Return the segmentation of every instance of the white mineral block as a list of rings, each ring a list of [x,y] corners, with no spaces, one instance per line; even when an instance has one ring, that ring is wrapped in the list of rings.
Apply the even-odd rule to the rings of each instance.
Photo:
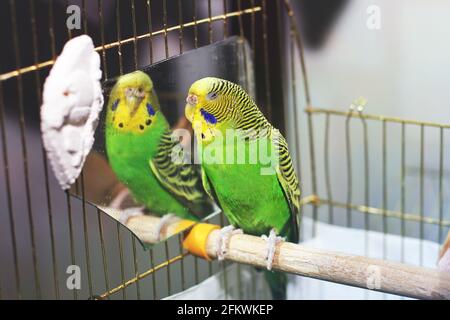
[[[98,122],[99,114],[103,106],[103,96],[100,81],[102,74],[100,67],[100,59],[99,54],[95,52],[92,40],[88,35],[82,35],[67,42],[45,81],[43,93],[43,103],[41,107],[41,128],[44,145],[54,173],[63,190],[69,188],[79,175],[86,158],[92,147],[94,140],[94,135]]]

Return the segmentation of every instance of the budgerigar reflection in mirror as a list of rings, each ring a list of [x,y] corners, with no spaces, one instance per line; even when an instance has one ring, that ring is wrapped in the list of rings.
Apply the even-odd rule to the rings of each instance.
[[[213,208],[211,200],[203,189],[199,167],[184,161],[173,161],[172,154],[176,149],[179,154],[179,160],[184,157],[183,152],[178,139],[172,135],[172,131],[167,120],[161,111],[158,99],[152,81],[148,75],[140,70],[119,77],[110,94],[107,106],[105,126],[105,138],[108,161],[119,180],[127,186],[137,203],[142,204],[152,214],[160,216],[172,214],[182,218],[197,221],[203,218],[212,212]],[[125,224],[130,216],[144,213],[143,208],[129,208],[122,211],[120,221]]]

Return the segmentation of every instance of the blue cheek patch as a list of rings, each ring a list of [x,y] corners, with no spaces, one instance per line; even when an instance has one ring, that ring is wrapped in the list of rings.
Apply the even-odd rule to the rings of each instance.
[[[114,101],[111,107],[112,111],[115,111],[116,110],[118,105],[120,101],[119,99],[115,101]]]
[[[206,111],[203,108],[200,110],[201,114],[206,121],[207,122],[211,124],[216,124],[217,122],[217,121],[216,117],[212,114]]]
[[[146,105],[148,114],[152,116],[155,115],[155,111],[150,103],[147,103]]]

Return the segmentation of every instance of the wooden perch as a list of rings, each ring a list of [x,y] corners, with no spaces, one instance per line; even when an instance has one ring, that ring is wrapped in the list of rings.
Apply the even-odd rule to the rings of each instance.
[[[278,244],[273,264],[273,269],[294,274],[387,293],[421,299],[450,299],[450,273],[442,272],[435,269],[408,265],[400,263],[319,249],[287,242]],[[266,266],[265,254],[267,243],[259,237],[242,234],[236,234],[231,237],[225,259],[230,261],[252,265],[262,268]],[[147,216],[138,216],[130,219],[127,226],[137,234],[145,242],[153,242],[157,239],[156,228],[159,222],[159,218]],[[205,251],[211,260],[216,258],[217,246],[220,230],[212,230],[206,237]],[[175,230],[179,230],[180,219],[175,219],[167,228],[165,234],[169,237]],[[195,232],[197,226],[194,226],[187,236]]]
[[[187,221],[176,217],[171,218],[169,224],[168,222],[167,227],[161,230],[162,235],[158,235],[157,228],[161,218],[155,216],[149,215],[141,215],[143,216],[133,217],[128,220],[126,227],[130,229],[142,242],[150,244],[154,244],[164,240],[181,231],[186,228],[180,227],[180,223]],[[113,218],[119,221],[120,213],[121,211],[118,209],[103,207],[99,206],[99,208]],[[191,222],[192,225],[195,222]]]

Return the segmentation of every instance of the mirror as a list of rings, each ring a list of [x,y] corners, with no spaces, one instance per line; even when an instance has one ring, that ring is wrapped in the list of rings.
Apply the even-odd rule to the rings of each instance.
[[[167,196],[168,188],[160,182],[155,184],[158,179],[150,181],[145,175],[154,173],[145,154],[146,143],[142,143],[142,149],[137,148],[132,151],[126,147],[134,143],[126,139],[120,141],[127,153],[122,153],[123,157],[131,156],[129,161],[121,161],[121,168],[127,167],[129,163],[136,171],[139,166],[142,180],[137,183],[123,180],[123,175],[111,155],[110,149],[106,147],[105,139],[110,139],[105,129],[107,112],[111,91],[118,79],[107,80],[103,85],[105,103],[95,137],[95,144],[88,157],[83,169],[83,174],[71,188],[73,194],[80,197],[84,195],[85,199],[117,219],[122,217],[121,222],[129,221],[125,225],[144,243],[151,243],[167,237],[150,234],[134,225],[126,218],[141,213],[150,216],[161,216],[165,213],[171,212],[180,215],[189,220],[194,220],[190,214],[194,214],[194,218],[202,220],[219,211],[216,205],[193,205],[178,196],[171,198]],[[188,90],[192,83],[201,78],[211,76],[223,78],[239,84],[254,96],[254,79],[250,48],[246,40],[239,37],[231,37],[222,41],[187,52],[142,69],[152,79],[154,90],[158,98],[161,112],[167,121],[171,129],[185,129],[187,133],[192,131],[191,125],[184,116],[185,101]],[[183,147],[185,154],[192,157],[196,151],[192,133],[182,137],[179,144]],[[142,158],[137,159],[137,152],[144,152]],[[150,209],[148,202],[157,207]],[[84,182],[84,189],[81,183],[82,178]],[[183,211],[189,212],[184,216]],[[196,167],[192,171],[200,169]]]

